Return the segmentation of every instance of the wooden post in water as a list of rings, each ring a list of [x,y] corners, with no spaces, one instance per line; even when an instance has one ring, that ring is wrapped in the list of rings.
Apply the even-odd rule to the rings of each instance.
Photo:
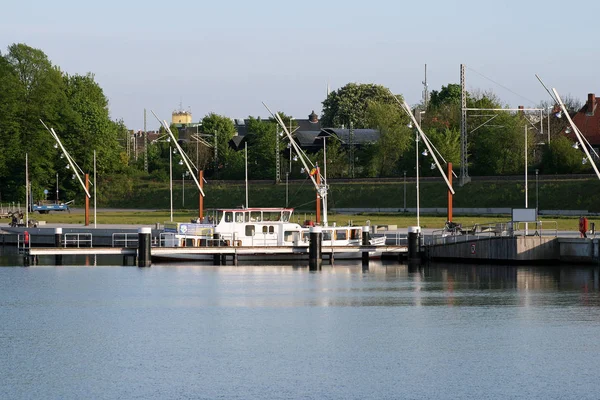
[[[448,191],[448,217],[447,221],[452,222],[453,214],[453,197],[452,193],[449,188]],[[451,187],[452,185],[452,163],[448,161],[448,180]]]
[[[201,222],[203,218],[203,206],[204,208],[202,192],[201,194],[199,191],[199,212],[198,216],[200,220]],[[201,189],[203,189],[203,170],[199,170],[198,174],[198,178],[199,184]]]
[[[86,191],[85,198],[85,226],[89,226],[89,208],[90,206],[89,201],[90,199],[87,193],[89,193],[89,174],[85,173],[85,187]]]

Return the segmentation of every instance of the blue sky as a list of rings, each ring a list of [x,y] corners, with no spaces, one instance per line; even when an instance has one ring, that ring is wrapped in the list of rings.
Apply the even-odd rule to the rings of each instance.
[[[449,83],[459,83],[459,65],[466,64],[467,90],[492,90],[506,105],[531,107],[550,98],[533,74],[538,74],[549,87],[555,87],[562,96],[569,95],[584,102],[589,91],[599,94],[600,52],[596,41],[600,3],[594,0],[576,3],[554,1],[400,1],[308,0],[292,2],[266,0],[240,1],[221,0],[213,2],[181,0],[177,2],[106,0],[89,4],[81,1],[22,1],[3,4],[0,28],[0,48],[3,54],[11,43],[22,43],[43,50],[54,64],[71,74],[93,73],[109,99],[112,119],[123,119],[130,129],[142,129],[144,108],[153,110],[163,119],[170,120],[170,113],[181,106],[191,109],[195,122],[211,111],[234,118],[268,115],[260,102],[298,118],[306,118],[313,109],[319,114],[328,83],[333,91],[349,82],[382,84],[415,105],[421,99],[424,64],[427,64],[429,89],[436,90]],[[159,124],[149,116],[148,129],[155,129]]]

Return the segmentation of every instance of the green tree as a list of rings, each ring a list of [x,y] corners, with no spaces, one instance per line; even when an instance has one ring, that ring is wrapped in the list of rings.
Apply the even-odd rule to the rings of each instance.
[[[217,148],[217,160],[214,160],[214,147],[210,147],[213,153],[212,162],[217,164],[217,169],[213,172],[224,170],[234,166],[229,164],[237,165],[239,160],[234,154],[235,150],[231,149],[229,142],[236,133],[235,125],[230,118],[213,113],[210,113],[202,119],[202,130],[204,134],[204,140],[212,146],[214,146],[214,140],[216,134]]]
[[[499,113],[494,120],[495,124],[482,127],[472,141],[472,155],[471,159],[473,164],[472,170],[474,174],[485,175],[495,175],[518,174],[524,171],[525,130],[526,122],[522,116],[505,113]],[[528,158],[532,159],[535,141],[533,131],[529,129],[527,139]]]
[[[47,124],[61,130],[69,119],[70,109],[67,103],[63,79],[60,70],[54,67],[42,51],[23,44],[12,44],[3,57],[17,78],[18,86],[14,89],[18,95],[17,104],[13,109],[12,134],[16,136],[21,145],[20,152],[10,156],[15,157],[8,172],[8,181],[14,180],[15,184],[20,187],[17,182],[24,182],[24,152],[29,153],[29,170],[35,197],[39,198],[44,187],[48,187],[55,178],[53,139],[41,124],[40,119],[44,120]],[[16,190],[18,197],[23,197],[21,191]]]
[[[373,144],[371,151],[366,154],[371,155],[365,161],[371,166],[366,168],[373,171],[374,175],[381,177],[399,175],[398,163],[403,153],[407,151],[411,146],[411,140],[412,134],[411,130],[408,126],[410,119],[398,104],[394,104],[374,102],[369,102],[366,115],[367,125],[378,130],[380,135],[377,143]]]
[[[252,179],[275,179],[276,145],[276,141],[281,140],[277,132],[277,126],[275,122],[271,120],[264,121],[259,118],[249,117],[247,124],[248,155],[249,173]]]
[[[348,127],[352,124],[354,128],[359,129],[369,127],[367,116],[367,110],[370,102],[374,102],[386,104],[398,104],[389,89],[381,85],[371,84],[348,83],[348,84],[336,91],[331,92],[323,102],[323,114],[321,118],[321,126],[326,127],[339,127],[343,126]]]
[[[589,172],[591,168],[589,163],[583,164],[582,161],[585,155],[580,149],[573,148],[573,142],[568,138],[564,136],[559,136],[551,141],[550,145],[546,146],[542,156],[542,162],[540,166],[541,172],[545,174],[572,174],[576,173]]]
[[[92,74],[71,76],[63,75],[67,97],[67,100],[71,110],[71,119],[64,131],[63,141],[67,149],[83,169],[90,174],[93,170],[93,151],[96,150],[97,160],[97,173],[103,175],[111,171],[117,172],[122,171],[124,166],[121,162],[121,153],[123,148],[118,141],[119,134],[122,133],[123,126],[110,120],[108,105],[108,100],[105,96],[101,87],[96,83]]]

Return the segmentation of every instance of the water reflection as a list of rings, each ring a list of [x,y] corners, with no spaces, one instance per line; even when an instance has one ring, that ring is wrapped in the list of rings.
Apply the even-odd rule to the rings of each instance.
[[[378,398],[587,398],[596,396],[594,373],[600,346],[596,338],[600,324],[598,267],[538,267],[430,264],[419,268],[371,261],[366,271],[361,263],[325,265],[317,272],[300,265],[222,266],[183,264],[158,264],[148,268],[125,268],[83,262],[72,267],[36,266],[25,268],[0,268],[0,354],[1,392],[7,398],[70,398]],[[3,255],[0,262],[11,265]]]

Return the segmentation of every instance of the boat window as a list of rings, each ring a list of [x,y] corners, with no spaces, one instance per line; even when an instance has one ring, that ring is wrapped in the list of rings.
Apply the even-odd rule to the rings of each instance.
[[[250,220],[250,212],[246,212],[244,213],[245,217],[245,222],[249,222]]]
[[[360,239],[361,239],[362,235],[361,237],[362,228],[360,229],[353,229],[350,231],[351,237],[349,238],[353,240]]]
[[[235,222],[238,223],[243,223],[244,221],[244,212],[236,212],[235,215]]]
[[[250,221],[253,222],[261,222],[262,218],[261,217],[261,212],[259,211],[252,211],[250,215]]]
[[[294,231],[285,231],[284,234],[284,241],[289,242],[293,241],[293,239]]]
[[[291,214],[291,212],[289,211],[285,211],[283,212],[282,221],[285,222],[289,222]]]
[[[336,230],[336,240],[346,240],[347,238],[347,231],[345,230]]]
[[[302,240],[305,242],[309,241],[309,234],[310,236],[309,232],[306,232],[306,231],[302,233]]]
[[[263,215],[264,221],[279,221],[281,217],[281,212],[263,212]]]
[[[194,239],[185,239],[185,246],[188,247],[195,247],[195,243]]]
[[[332,231],[330,230],[326,230],[328,231],[323,231],[323,240],[331,240],[332,238]]]
[[[233,214],[230,210],[229,212],[225,212],[225,221],[226,223],[230,223],[233,222]]]
[[[245,235],[248,236],[254,236],[255,230],[255,226],[253,225],[246,225],[245,230]]]
[[[274,226],[269,226],[269,233],[274,233]]]
[[[268,233],[268,228],[267,226],[263,226],[263,230],[262,228],[263,235],[264,234]]]

